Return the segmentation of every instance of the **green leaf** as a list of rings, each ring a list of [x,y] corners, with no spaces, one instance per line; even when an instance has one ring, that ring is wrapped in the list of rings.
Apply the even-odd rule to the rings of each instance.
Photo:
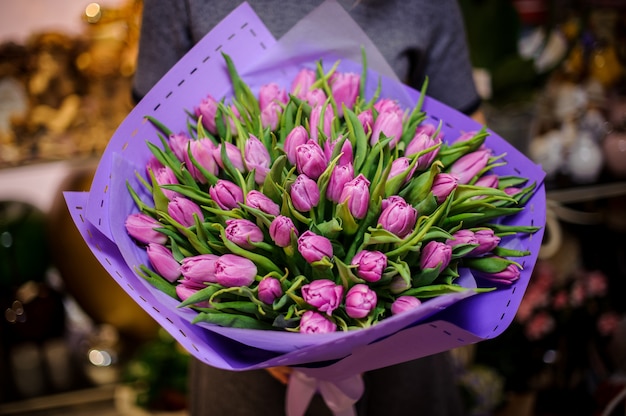
[[[210,312],[208,311],[200,313],[195,318],[192,323],[197,324],[195,323],[204,322],[214,324],[225,327],[252,329],[269,330],[273,329],[271,325],[250,316],[227,313],[215,310]]]
[[[172,284],[164,278],[150,269],[144,265],[140,265],[138,269],[135,269],[136,273],[157,289],[162,292],[173,298],[177,299],[175,285]]]

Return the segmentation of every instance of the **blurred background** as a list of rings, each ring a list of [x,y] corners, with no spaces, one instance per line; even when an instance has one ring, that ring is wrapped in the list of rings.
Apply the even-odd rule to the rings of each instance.
[[[135,64],[142,7],[140,0],[108,0],[95,3],[77,0],[0,1],[0,415],[66,415],[91,413],[97,415],[187,414],[188,355],[107,275],[76,232],[62,197],[62,191],[88,191],[100,155],[112,134],[133,106],[130,90]],[[468,415],[626,415],[626,50],[626,1],[618,0],[461,0],[477,85],[482,97],[489,127],[543,167],[547,175],[548,223],[539,261],[515,321],[500,337],[453,352],[458,364],[458,386],[466,398]]]

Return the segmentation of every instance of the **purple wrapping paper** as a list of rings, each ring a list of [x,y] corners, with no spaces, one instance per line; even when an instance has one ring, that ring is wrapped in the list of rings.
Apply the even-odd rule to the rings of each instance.
[[[328,66],[345,53],[338,49],[294,48],[292,43],[277,43],[249,6],[244,3],[223,21],[172,68],[127,117],[115,133],[101,159],[89,193],[65,193],[67,205],[81,234],[99,261],[126,292],[196,358],[215,367],[231,370],[246,370],[284,365],[307,367],[307,374],[330,380],[414,359],[497,336],[512,322],[527,285],[541,244],[543,230],[531,235],[506,241],[507,247],[532,251],[532,255],[521,259],[524,269],[519,280],[513,286],[477,295],[472,292],[442,296],[428,301],[413,311],[389,318],[368,329],[341,333],[314,335],[217,327],[207,324],[191,324],[195,311],[177,308],[178,302],[150,286],[132,271],[140,264],[148,264],[146,251],[136,245],[126,233],[123,220],[137,208],[126,189],[126,180],[138,191],[142,190],[134,172],[142,174],[150,154],[145,141],[159,142],[156,130],[144,117],[151,114],[174,131],[185,130],[185,109],[192,109],[207,93],[219,98],[230,93],[230,83],[220,51],[228,53],[233,59],[242,77],[254,90],[268,81],[290,80],[302,65],[313,66],[321,57]],[[506,153],[507,165],[496,169],[496,173],[523,176],[538,184],[537,190],[521,214],[504,219],[506,223],[541,226],[545,225],[545,193],[542,170],[500,137],[492,132],[486,143],[497,154]],[[443,122],[445,137],[453,138],[464,132],[481,128],[474,120],[426,96],[424,107],[433,123]],[[420,94],[391,78],[383,77],[383,96],[396,98],[405,107],[412,107]],[[466,287],[475,287],[475,281],[467,270],[459,280]],[[357,70],[357,65],[348,60],[342,60],[341,71]],[[352,20],[338,5],[332,18]],[[375,88],[379,78],[371,72],[368,78],[370,91]],[[337,5],[331,2],[323,5],[328,8]]]

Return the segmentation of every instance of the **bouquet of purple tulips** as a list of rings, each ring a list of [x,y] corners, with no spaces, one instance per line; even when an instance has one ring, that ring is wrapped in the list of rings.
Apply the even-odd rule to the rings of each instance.
[[[498,175],[492,170],[507,163],[485,145],[486,129],[445,138],[440,126],[427,119],[420,99],[414,108],[402,108],[397,101],[380,96],[380,89],[368,98],[364,88],[366,73],[340,72],[335,65],[326,71],[320,61],[315,68],[303,67],[286,86],[276,82],[264,83],[255,94],[241,78],[228,54],[224,56],[233,88],[233,97],[217,99],[209,95],[192,109],[180,109],[180,117],[187,117],[187,132],[172,131],[153,117],[149,119],[160,132],[161,147],[148,142],[152,155],[144,172],[137,172],[150,200],[141,199],[138,191],[128,186],[139,211],[126,217],[126,232],[146,250],[150,265],[140,265],[138,273],[157,288],[199,312],[194,321],[239,328],[272,329],[306,333],[324,333],[368,327],[388,317],[417,307],[432,297],[469,290],[456,282],[460,268],[470,268],[478,283],[475,293],[513,284],[520,276],[519,258],[531,254],[527,251],[508,248],[502,243],[505,236],[533,233],[539,229],[529,224],[504,225],[501,218],[519,213],[537,185],[520,176]]]

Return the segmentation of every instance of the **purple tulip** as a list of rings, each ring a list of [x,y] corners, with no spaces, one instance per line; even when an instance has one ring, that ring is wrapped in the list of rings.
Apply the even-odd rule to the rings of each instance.
[[[209,193],[211,197],[222,209],[229,210],[237,208],[239,203],[243,203],[243,192],[239,186],[229,181],[219,179],[215,185],[209,188]]]
[[[321,128],[323,133],[326,137],[329,137],[331,132],[331,126],[335,115],[330,105],[325,106],[323,105],[318,105],[312,108],[309,123],[310,121],[310,135],[311,139],[317,142],[318,138],[318,129]]]
[[[322,315],[314,311],[307,311],[301,316],[300,327],[300,332],[307,334],[319,334],[335,332],[337,328],[335,324],[328,319]]]
[[[158,185],[179,184],[178,180],[172,169],[166,166],[163,166],[153,171],[154,176],[156,181]],[[182,195],[174,191],[166,189],[162,189],[163,194],[170,200],[178,196],[182,196]]]
[[[294,207],[299,211],[304,212],[309,211],[319,203],[320,196],[320,192],[316,182],[305,175],[301,174],[296,178],[295,182],[291,185],[290,194]]]
[[[283,109],[283,107],[277,102],[273,101],[266,107],[261,111],[261,123],[264,128],[268,128],[272,131],[276,130],[278,126]]]
[[[473,231],[466,229],[461,229],[453,234],[454,239],[448,239],[446,242],[449,246],[454,247],[461,244],[473,244],[477,245],[478,241]]]
[[[185,161],[185,157],[187,153],[188,145],[191,140],[190,137],[183,133],[177,134],[171,134],[168,139],[169,141],[169,146],[175,155],[181,162]]]
[[[191,140],[188,145],[191,153],[196,162],[211,174],[216,175],[218,174],[219,169],[214,157],[215,147],[210,139],[201,139],[197,140]],[[199,182],[205,184],[207,180],[197,167],[192,162],[188,153],[185,153],[184,161],[188,170],[194,179]]]
[[[321,147],[313,140],[309,140],[306,144],[300,145],[296,148],[296,166],[299,173],[304,174],[313,180],[317,180],[327,167],[328,162]]]
[[[181,301],[184,301],[191,296],[198,292],[199,288],[195,288],[188,286],[184,284],[178,284],[175,289],[177,295]],[[207,308],[211,307],[208,301],[202,301],[193,305],[196,307]]]
[[[347,315],[353,318],[357,319],[366,317],[376,306],[377,302],[377,294],[365,284],[357,284],[350,288],[346,295],[346,303],[345,307]]]
[[[173,218],[178,223],[188,227],[195,225],[194,213],[202,221],[204,220],[204,216],[199,205],[189,199],[182,197],[174,197],[168,204],[167,209],[169,216]]]
[[[405,172],[410,168],[411,160],[406,157],[399,157],[392,162],[392,166],[389,175],[387,179],[388,180]],[[417,166],[415,166],[407,175],[404,182],[408,182],[412,177],[415,171]]]
[[[421,270],[432,269],[439,267],[440,271],[446,268],[450,262],[452,253],[452,250],[450,246],[444,243],[435,241],[429,241],[422,249],[420,261],[420,266]]]
[[[340,203],[347,202],[350,212],[354,218],[360,219],[364,218],[368,210],[370,199],[370,194],[369,190],[370,182],[363,174],[359,174],[356,178],[346,183],[340,195]]]
[[[334,202],[339,202],[343,190],[345,185],[349,182],[354,179],[354,170],[353,165],[350,163],[345,165],[336,166],[331,173],[328,185],[327,186],[326,195],[328,199]]]
[[[212,254],[203,254],[194,256],[186,257],[182,260],[180,269],[181,273],[185,279],[184,283],[188,286],[200,289],[206,287],[206,283],[216,283],[217,281],[215,274],[215,264],[219,256]]]
[[[393,315],[395,315],[407,311],[411,310],[421,305],[422,302],[418,299],[412,296],[399,296],[393,303],[391,307],[391,311]]]
[[[221,151],[221,145],[225,146],[226,150],[226,154],[234,168],[241,172],[245,171],[243,158],[241,152],[239,148],[233,144],[228,142],[223,142],[215,148],[214,153],[214,158],[220,168],[224,169],[224,164],[222,160]]]
[[[290,92],[297,97],[301,99],[305,99],[307,93],[316,80],[316,71],[306,68],[301,69],[293,80],[291,85]]]
[[[499,272],[490,273],[482,272],[475,270],[472,272],[478,277],[484,279],[497,284],[506,285],[510,285],[516,281],[520,278],[520,270],[518,266],[514,264],[509,264],[505,269]]]
[[[250,207],[257,209],[267,214],[275,216],[279,215],[280,211],[280,206],[260,191],[252,190],[247,193],[245,204]]]
[[[360,85],[360,76],[355,73],[347,73],[335,72],[330,78],[329,82],[330,84],[332,95],[336,103],[339,118],[343,116],[342,104],[345,104],[346,108],[352,109],[356,101],[356,99],[359,93]]]
[[[272,222],[269,230],[270,236],[276,245],[280,247],[288,247],[291,243],[292,235],[297,238],[299,234],[291,218],[285,216],[279,215]]]
[[[147,254],[151,265],[157,273],[170,282],[173,282],[181,276],[180,265],[173,256],[172,252],[166,247],[160,244],[150,243],[147,247]]]
[[[433,146],[441,144],[443,135],[441,133],[434,137],[433,136],[436,130],[433,125],[424,125],[417,128],[414,136],[407,146],[405,153],[408,156],[421,152]],[[416,165],[417,170],[425,170],[430,166],[437,155],[439,151],[439,147],[427,153],[422,155],[418,158],[417,167]]]
[[[451,175],[455,176],[459,184],[467,184],[486,167],[491,154],[490,150],[487,149],[483,150],[479,150],[466,154],[453,163],[449,172]]]
[[[333,249],[330,240],[325,237],[316,234],[310,231],[305,231],[298,239],[298,250],[307,262],[311,263],[322,260],[324,257],[333,258]]]
[[[333,281],[326,279],[320,279],[314,281],[301,287],[302,296],[305,302],[330,316],[334,310],[338,308],[342,301],[343,295],[343,287],[340,285],[336,285]]]
[[[271,157],[266,147],[259,139],[252,135],[251,134],[245,144],[244,151],[244,159],[249,171],[255,170],[255,182],[258,184],[262,184],[265,180],[267,174],[271,163]]]
[[[399,294],[411,288],[411,286],[410,282],[407,282],[403,277],[399,275],[395,275],[394,277],[393,275],[391,282],[389,286],[390,292],[393,294]]]
[[[280,297],[283,293],[280,282],[278,279],[270,277],[265,277],[259,282],[258,287],[258,297],[260,301],[266,304],[271,305],[276,298]]]
[[[391,205],[397,202],[403,203],[407,203],[406,202],[401,196],[397,195],[391,195],[391,196],[382,200],[381,206],[381,210],[384,210]]]
[[[370,143],[373,147],[379,140],[382,133],[386,138],[393,138],[389,144],[390,148],[394,148],[397,143],[401,138],[403,129],[402,117],[402,113],[393,111],[380,113],[374,122]]]
[[[196,116],[202,117],[202,124],[210,133],[214,134],[217,132],[216,121],[215,121],[218,109],[218,101],[214,99],[210,94],[206,98],[202,99],[198,107],[195,108],[195,112]]]
[[[357,115],[358,120],[360,121],[365,133],[369,135],[372,131],[374,121],[373,120],[373,115],[371,109],[367,109]]]
[[[496,188],[497,190],[499,183],[499,176],[495,174],[491,174],[489,175],[485,175],[479,178],[475,183],[476,186],[479,186],[491,188]]]
[[[263,233],[257,225],[251,221],[244,219],[230,219],[226,221],[225,235],[228,240],[245,249],[253,249],[254,247],[253,243],[262,242],[264,238]]]
[[[288,96],[285,90],[277,84],[272,82],[261,86],[259,93],[259,106],[262,111],[272,104],[280,103],[285,104],[288,102]]]
[[[377,101],[373,106],[375,110],[379,113],[389,112],[393,112],[402,113],[402,110],[397,101],[393,99],[386,98],[382,98]]]
[[[495,234],[493,230],[488,228],[484,228],[486,229],[481,229],[474,232],[474,235],[479,245],[470,253],[473,255],[481,255],[490,252],[498,246],[501,240],[501,238]]]
[[[346,139],[343,143],[342,146],[339,159],[337,163],[338,166],[344,165],[353,162],[353,152],[352,145],[350,141]],[[324,153],[327,160],[330,161],[333,159],[332,155],[337,144],[342,140],[341,135],[338,139],[334,140],[328,140],[324,142]]]
[[[166,235],[155,229],[163,227],[163,224],[146,214],[142,213],[134,213],[136,214],[131,214],[126,218],[125,227],[129,235],[136,240],[142,243],[149,244],[149,243],[164,244],[169,240]]]
[[[309,105],[313,108],[315,108],[323,106],[327,99],[325,92],[320,88],[315,88],[307,91],[304,98]]]
[[[470,131],[462,134],[454,140],[454,143],[458,143],[470,140],[471,139],[477,134],[477,131]]]
[[[458,183],[456,177],[450,174],[443,173],[439,173],[434,178],[431,190],[436,199],[438,204],[443,203],[453,190],[457,189]]]
[[[417,210],[409,204],[401,197],[397,197],[394,201],[388,204],[385,209],[383,209],[377,222],[386,230],[401,238],[404,238],[412,232],[415,226],[417,219]]]
[[[308,142],[309,138],[308,132],[304,126],[299,125],[292,129],[285,139],[284,148],[285,153],[289,161],[292,165],[296,165],[296,151],[297,147],[304,144]]]
[[[257,272],[257,267],[250,259],[233,254],[224,254],[215,261],[215,277],[218,283],[225,287],[246,287],[251,285],[255,280]]]
[[[387,266],[387,259],[386,255],[379,251],[374,251],[362,250],[353,257],[351,264],[356,266],[356,275],[367,282],[375,282],[381,279],[382,274]]]
[[[503,190],[508,196],[513,196],[517,194],[521,191],[521,189],[516,187],[508,187]]]

